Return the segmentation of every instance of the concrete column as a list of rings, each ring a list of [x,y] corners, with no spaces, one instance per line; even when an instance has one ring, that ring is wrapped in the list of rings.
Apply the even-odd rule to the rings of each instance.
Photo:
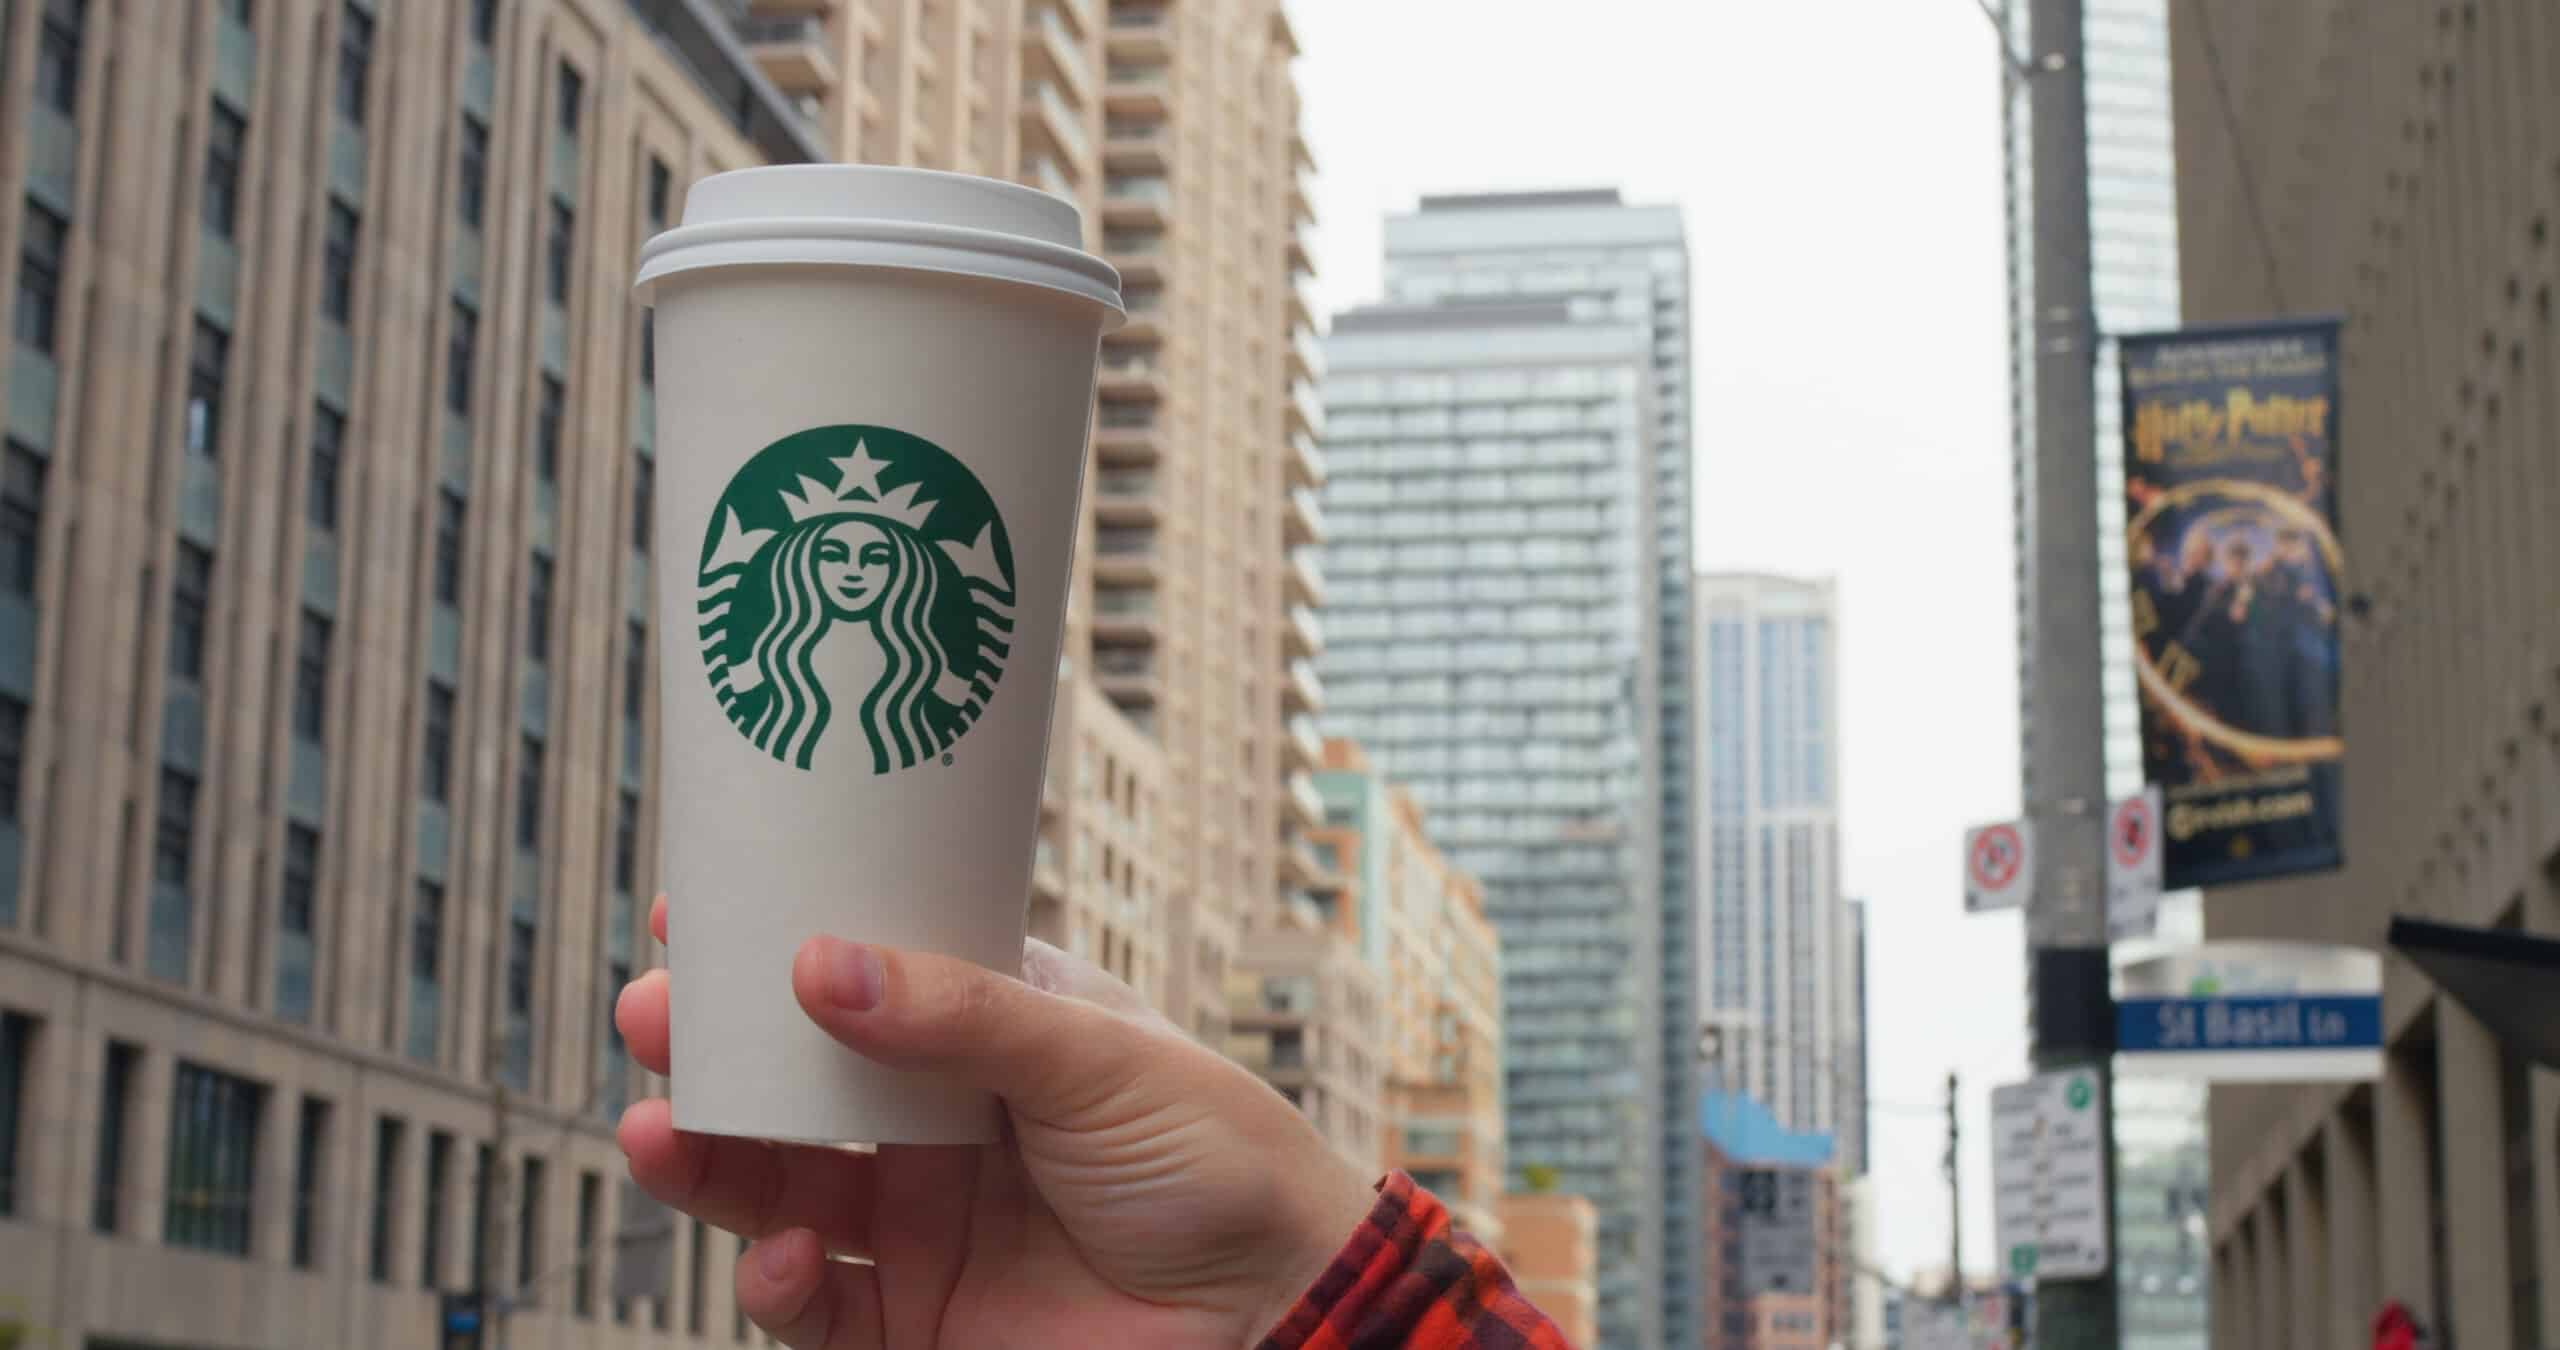
[[[2375,1084],[2375,1158],[2378,1279],[2372,1301],[2375,1306],[2389,1299],[2401,1300],[2427,1327],[2438,1325],[2439,1313],[2434,1301],[2429,1248],[2435,1186],[2427,1140],[2436,1127],[2433,1072],[2402,1053],[2387,1055],[2383,1075]],[[2421,1026],[2430,1014],[2420,1013]]]
[[[2281,1184],[2289,1220],[2286,1258],[2290,1276],[2289,1299],[2292,1322],[2292,1346],[2297,1350],[2328,1350],[2340,1343],[2329,1324],[2329,1303],[2327,1299],[2329,1227],[2325,1206],[2325,1152],[2307,1151],[2294,1156]]]
[[[2370,1120],[2341,1112],[2332,1115],[2324,1126],[2329,1329],[2333,1344],[2351,1344],[2369,1328],[2372,1311],[2379,1306],[2378,1235],[2376,1231],[2376,1181]]]
[[[2444,1141],[2440,1202],[2446,1207],[2449,1286],[2445,1325],[2455,1344],[2466,1346],[2506,1346],[2514,1343],[2506,1214],[2508,1210],[2498,1043],[2480,1022],[2451,1001],[2439,1001],[2437,1016],[2440,1092],[2436,1116]]]
[[[141,1243],[163,1244],[166,1240],[169,1147],[174,1093],[174,1060],[166,1050],[138,1044],[129,1091],[121,1204],[122,1231]]]
[[[252,1202],[250,1217],[252,1254],[261,1265],[289,1267],[293,1221],[293,1193],[301,1093],[284,1084],[271,1084],[262,1096],[257,1126],[258,1138],[251,1178]],[[362,1256],[360,1252],[352,1258],[360,1271]]]

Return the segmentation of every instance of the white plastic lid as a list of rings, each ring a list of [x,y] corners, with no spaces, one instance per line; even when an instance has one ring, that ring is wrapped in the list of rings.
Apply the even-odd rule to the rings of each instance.
[[[1119,275],[1106,261],[1082,250],[1082,217],[1073,203],[1033,188],[978,176],[899,167],[822,164],[762,167],[718,173],[691,185],[681,224],[646,241],[634,285],[644,303],[651,300],[653,283],[679,272],[737,265],[853,265],[944,272],[1033,285],[1091,300],[1111,311],[1107,324],[1116,327],[1124,315]]]

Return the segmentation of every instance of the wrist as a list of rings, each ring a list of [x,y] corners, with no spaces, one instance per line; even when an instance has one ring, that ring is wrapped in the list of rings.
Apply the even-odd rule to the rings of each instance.
[[[1267,1273],[1245,1309],[1239,1344],[1256,1347],[1272,1336],[1353,1243],[1377,1203],[1377,1187],[1327,1148],[1320,1166],[1293,1172],[1282,1168],[1273,1172],[1273,1236]]]

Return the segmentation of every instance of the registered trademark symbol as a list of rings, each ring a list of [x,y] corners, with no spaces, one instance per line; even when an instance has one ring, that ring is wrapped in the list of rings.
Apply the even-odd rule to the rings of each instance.
[[[954,757],[951,753],[947,752],[941,756],[941,761],[944,766],[951,766],[954,762]]]

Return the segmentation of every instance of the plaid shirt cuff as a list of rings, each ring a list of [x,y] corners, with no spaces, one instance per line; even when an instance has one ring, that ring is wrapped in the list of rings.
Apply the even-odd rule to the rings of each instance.
[[[1260,1344],[1259,1350],[1572,1350],[1552,1322],[1520,1296],[1499,1260],[1474,1239],[1454,1229],[1443,1205],[1400,1170],[1379,1183],[1377,1204],[1341,1252],[1280,1324]]]

